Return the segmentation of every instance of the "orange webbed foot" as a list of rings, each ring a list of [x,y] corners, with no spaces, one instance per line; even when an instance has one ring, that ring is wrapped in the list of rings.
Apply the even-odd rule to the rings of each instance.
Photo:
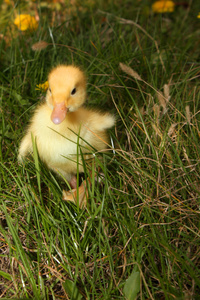
[[[86,185],[86,180],[84,180],[78,189],[78,192],[76,188],[74,188],[71,190],[67,191],[63,191],[63,200],[68,201],[70,201],[76,204],[79,203],[79,207],[81,208],[85,208],[87,203],[88,193],[88,191]]]

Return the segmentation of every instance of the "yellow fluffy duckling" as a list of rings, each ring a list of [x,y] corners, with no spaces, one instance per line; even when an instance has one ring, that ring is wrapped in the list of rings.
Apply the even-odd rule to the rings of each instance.
[[[77,67],[70,65],[60,65],[51,71],[48,77],[49,87],[46,96],[46,102],[37,107],[31,120],[27,131],[20,144],[18,157],[21,162],[26,155],[33,152],[32,136],[36,142],[39,155],[42,161],[44,161],[49,168],[63,175],[69,181],[72,188],[76,189],[77,157],[77,141],[80,146],[82,152],[86,160],[91,158],[91,148],[93,147],[97,150],[102,150],[106,149],[109,142],[108,136],[106,130],[112,127],[115,122],[114,116],[108,113],[102,113],[82,107],[85,101],[86,95],[86,79],[84,73]],[[79,172],[84,172],[81,161],[81,157],[79,154]]]

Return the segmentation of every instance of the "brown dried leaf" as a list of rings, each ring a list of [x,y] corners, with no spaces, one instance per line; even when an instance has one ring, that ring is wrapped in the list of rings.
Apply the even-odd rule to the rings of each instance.
[[[122,71],[136,79],[136,80],[143,81],[139,74],[130,67],[123,63],[119,63],[119,66]]]

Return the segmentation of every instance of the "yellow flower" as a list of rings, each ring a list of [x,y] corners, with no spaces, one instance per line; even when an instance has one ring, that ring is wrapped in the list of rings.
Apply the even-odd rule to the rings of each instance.
[[[40,84],[36,85],[36,90],[40,90],[44,91],[44,92],[48,89],[49,85],[48,81],[47,81],[42,84]]]
[[[35,18],[35,17],[32,16],[28,14],[21,14],[19,15],[15,18],[14,23],[18,28],[19,29],[22,31],[30,30],[33,31],[31,30],[36,30],[38,27],[38,23]]]
[[[197,18],[199,18],[200,20],[200,11],[199,14],[198,13]]]
[[[152,6],[153,13],[154,12],[158,13],[173,12],[175,8],[175,3],[173,1],[163,0],[159,0],[161,1],[156,1]]]

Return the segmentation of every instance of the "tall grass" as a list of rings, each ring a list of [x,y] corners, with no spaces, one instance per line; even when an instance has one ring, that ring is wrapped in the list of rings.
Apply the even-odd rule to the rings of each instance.
[[[0,93],[1,124],[0,131],[0,218],[0,294],[2,298],[49,299],[125,299],[124,287],[131,274],[139,274],[137,299],[198,299],[200,293],[199,264],[200,253],[199,208],[200,191],[199,184],[199,138],[200,134],[199,119],[199,61],[198,40],[200,24],[197,18],[198,4],[191,0],[187,8],[178,5],[174,14],[158,15],[151,13],[149,1],[137,2],[133,5],[128,1],[123,2],[99,1],[98,5],[82,4],[83,9],[68,16],[68,6],[64,5],[62,11],[51,11],[41,6],[39,10],[40,22],[38,30],[28,35],[13,30],[7,45],[3,38],[0,45],[1,59],[0,75],[1,80]],[[88,202],[85,210],[62,200],[62,190],[67,188],[67,184],[48,169],[41,163],[36,151],[33,158],[29,158],[23,166],[17,163],[18,146],[34,108],[44,97],[43,92],[35,90],[36,85],[46,81],[49,70],[58,63],[75,63],[85,69],[88,77],[88,96],[87,105],[110,111],[116,115],[116,126],[110,133],[116,149],[95,156],[95,165],[100,167],[101,171],[85,169],[90,179]],[[40,40],[45,40],[49,45],[41,51],[33,51],[31,46]],[[8,30],[3,26],[6,39]],[[13,27],[9,19],[7,28]],[[12,14],[20,9],[18,4]],[[63,20],[65,12],[68,17]]]

